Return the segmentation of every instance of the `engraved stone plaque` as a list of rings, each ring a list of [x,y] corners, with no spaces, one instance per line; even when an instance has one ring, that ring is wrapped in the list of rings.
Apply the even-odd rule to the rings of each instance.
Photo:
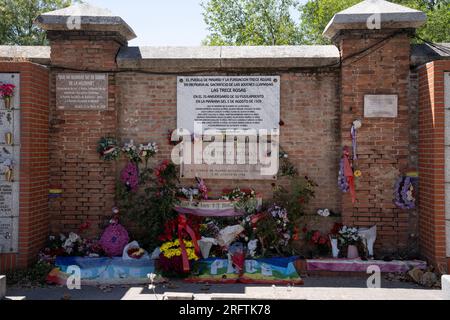
[[[108,75],[105,73],[58,73],[56,76],[56,103],[58,109],[83,110],[103,110],[107,109],[108,101]]]
[[[231,129],[235,130],[262,129],[279,129],[280,115],[280,76],[195,76],[191,77],[177,77],[177,126],[194,133],[194,122],[201,122],[204,130],[211,129],[224,130]]]
[[[396,118],[398,114],[398,95],[364,95],[364,117],[369,118],[379,117],[390,118]]]

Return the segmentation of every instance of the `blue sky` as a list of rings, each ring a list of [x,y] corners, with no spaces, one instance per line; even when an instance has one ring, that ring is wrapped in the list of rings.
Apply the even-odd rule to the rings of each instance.
[[[84,1],[99,7],[107,8],[117,15],[122,17],[133,29],[138,37],[129,43],[133,46],[143,45],[152,46],[199,46],[208,33],[202,15],[201,0],[97,0],[86,0]]]

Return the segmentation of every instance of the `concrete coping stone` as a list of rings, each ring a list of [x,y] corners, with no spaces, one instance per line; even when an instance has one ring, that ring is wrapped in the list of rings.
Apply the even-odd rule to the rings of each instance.
[[[366,0],[347,9],[337,13],[328,24],[323,33],[324,36],[330,39],[334,38],[341,30],[349,30],[353,29],[364,30],[369,30],[369,22],[378,15],[379,20],[374,22],[380,22],[381,29],[417,29],[425,23],[427,18],[424,12],[413,9],[386,1],[382,0]]]
[[[35,21],[35,24],[46,30],[63,31],[108,31],[117,32],[122,36],[129,41],[137,37],[132,28],[119,16],[114,15],[110,10],[96,7],[86,3],[81,4],[73,5],[66,8],[49,12],[39,15]]]

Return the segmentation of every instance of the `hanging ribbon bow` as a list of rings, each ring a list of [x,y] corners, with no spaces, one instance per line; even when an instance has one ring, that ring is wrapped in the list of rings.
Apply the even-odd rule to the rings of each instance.
[[[188,225],[186,215],[182,214],[181,213],[178,217],[178,235],[180,246],[182,258],[183,266],[183,270],[187,272],[190,270],[188,255],[187,253],[185,244],[183,238],[183,231],[185,231],[191,238],[194,245],[195,251],[197,255],[200,253],[199,245],[198,244],[195,233],[192,228]]]
[[[352,199],[352,203],[355,203],[356,199],[356,195],[354,181],[354,175],[350,161],[349,157],[350,157],[349,151],[348,147],[344,147],[343,154],[344,174],[345,178],[346,177],[349,188],[350,194]]]

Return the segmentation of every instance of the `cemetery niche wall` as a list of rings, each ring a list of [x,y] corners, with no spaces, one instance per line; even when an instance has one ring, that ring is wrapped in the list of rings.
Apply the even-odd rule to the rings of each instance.
[[[37,81],[40,85],[20,86],[22,127],[18,135],[20,139],[20,179],[18,186],[19,211],[0,205],[0,215],[19,216],[17,253],[0,255],[2,271],[29,264],[44,246],[43,256],[65,271],[69,263],[82,264],[98,255],[115,257],[111,273],[129,258],[144,264],[138,277],[144,277],[154,266],[146,262],[154,248],[163,268],[173,266],[181,274],[194,268],[194,260],[211,256],[212,260],[200,259],[198,280],[209,281],[232,275],[231,281],[299,281],[292,269],[298,256],[335,258],[325,263],[311,259],[309,266],[316,269],[326,268],[343,257],[373,257],[386,260],[425,257],[431,262],[445,263],[446,259],[419,249],[418,211],[416,207],[418,159],[418,67],[429,61],[429,57],[412,54],[410,36],[426,19],[422,13],[404,7],[400,20],[379,30],[368,30],[353,17],[367,13],[358,6],[331,22],[324,34],[336,45],[320,46],[161,48],[127,46],[136,35],[123,20],[107,11],[84,4],[40,16],[35,23],[48,32],[49,47],[40,52],[23,50],[30,61],[22,64],[5,61],[0,62],[0,71],[19,73],[21,81]],[[75,13],[81,14],[81,30],[69,30],[65,21]],[[380,264],[383,270],[405,270],[412,264]],[[389,3],[382,2],[387,21],[396,20]],[[8,194],[11,188],[2,184],[0,198],[9,201]],[[266,150],[257,144],[265,139],[265,130],[276,135],[267,139]],[[250,148],[251,130],[256,130],[257,148]],[[7,135],[0,131],[0,141],[8,151]],[[271,163],[275,163],[275,173],[261,174]],[[46,248],[44,242],[49,230],[55,237]],[[3,61],[19,55],[6,49]],[[63,272],[52,274],[56,282],[64,280]],[[199,135],[195,129],[196,119],[203,127]],[[207,152],[196,158],[196,146]],[[363,267],[357,258],[354,271]],[[30,165],[42,170],[36,176]],[[113,243],[114,235],[119,234],[120,242]],[[276,256],[282,260],[259,260]],[[55,246],[61,255],[55,260]],[[93,10],[102,15],[92,17]],[[24,122],[27,114],[32,121]],[[415,53],[423,47],[413,47]]]

